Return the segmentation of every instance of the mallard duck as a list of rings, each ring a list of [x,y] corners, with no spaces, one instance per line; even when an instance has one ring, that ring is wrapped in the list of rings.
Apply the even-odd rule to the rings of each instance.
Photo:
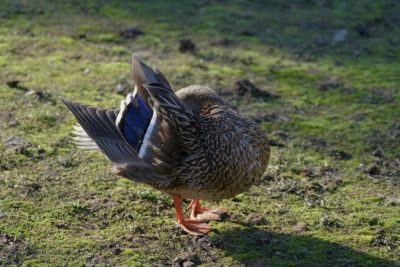
[[[122,102],[119,110],[94,107],[67,100],[62,100],[75,116],[79,124],[75,129],[77,146],[84,149],[99,150],[111,160],[118,174],[133,181],[149,185],[156,189],[171,195],[175,206],[177,222],[185,232],[194,235],[203,235],[212,229],[205,221],[218,219],[226,210],[222,208],[206,208],[201,206],[200,200],[219,200],[229,198],[247,190],[259,180],[267,166],[270,153],[267,137],[254,121],[243,117],[229,107],[215,91],[201,85],[192,85],[174,93],[169,83],[161,72],[152,70],[133,54],[133,76],[135,87],[133,93],[129,93]],[[181,199],[190,199],[190,217],[183,216]]]

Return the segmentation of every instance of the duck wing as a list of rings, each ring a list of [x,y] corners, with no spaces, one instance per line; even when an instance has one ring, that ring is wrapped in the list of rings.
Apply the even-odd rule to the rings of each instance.
[[[193,126],[193,122],[189,123],[190,111],[176,96],[167,80],[159,71],[155,71],[146,65],[135,56],[133,56],[133,76],[135,84],[135,91],[124,100],[122,101],[116,124],[118,129],[125,140],[129,144],[137,151],[138,157],[154,167],[157,173],[164,175],[170,175],[176,167],[180,165],[182,160],[187,154],[185,135],[181,135],[181,131],[182,127],[188,127]],[[148,114],[136,121],[134,117],[140,112]],[[141,131],[137,131],[137,127],[145,130]]]
[[[63,100],[64,104],[68,107],[75,116],[78,122],[84,131],[102,152],[112,161],[120,175],[135,181],[154,185],[155,184],[159,185],[166,184],[170,182],[168,178],[157,173],[153,167],[138,157],[137,153],[124,139],[121,135],[116,126],[116,110],[94,107],[67,100]]]
[[[121,175],[136,181],[148,183],[157,183],[158,187],[167,186],[172,181],[165,177],[171,177],[174,170],[182,164],[182,160],[197,147],[197,121],[192,111],[176,96],[166,78],[158,71],[154,71],[133,55],[133,76],[135,83],[135,91],[127,95],[126,99],[121,101],[120,110],[96,108],[67,100],[63,101],[76,117],[80,126],[75,129],[77,143],[81,147],[91,150],[100,149],[114,164]]]

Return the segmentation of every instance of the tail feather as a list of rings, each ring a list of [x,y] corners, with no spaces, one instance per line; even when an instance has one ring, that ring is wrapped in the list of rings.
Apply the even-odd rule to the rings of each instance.
[[[83,128],[78,124],[77,124],[75,125],[74,126],[74,135],[73,140],[74,138],[75,145],[81,149],[89,151],[95,151],[99,150],[99,148],[95,141],[91,138]]]
[[[138,93],[143,99],[147,101],[148,93],[144,86],[145,84],[152,83],[157,83],[164,84],[167,88],[172,89],[169,83],[162,73],[158,70],[154,71],[148,66],[141,61],[134,53],[132,56],[132,73],[134,84],[136,85]]]

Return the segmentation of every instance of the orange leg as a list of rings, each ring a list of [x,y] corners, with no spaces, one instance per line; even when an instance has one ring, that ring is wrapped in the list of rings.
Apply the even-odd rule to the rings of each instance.
[[[199,199],[193,199],[187,208],[191,209],[191,213],[190,217],[191,219],[206,220],[219,220],[221,217],[221,215],[227,212],[227,209],[221,208],[202,208]]]
[[[212,229],[208,224],[204,223],[204,220],[195,220],[184,218],[182,213],[181,200],[180,196],[174,194],[173,199],[173,200],[176,212],[176,218],[178,222],[178,223],[184,231],[192,235],[202,235],[212,230]]]

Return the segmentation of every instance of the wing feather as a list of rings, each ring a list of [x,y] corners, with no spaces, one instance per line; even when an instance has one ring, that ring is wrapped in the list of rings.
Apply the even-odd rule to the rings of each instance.
[[[197,123],[196,118],[191,109],[187,108],[185,104],[181,102],[172,90],[158,83],[145,84],[145,87],[148,91],[151,100],[158,113],[162,117],[167,121],[170,127],[173,127],[180,142],[183,150],[187,153],[197,149],[199,145],[197,137],[198,136],[197,129]]]
[[[77,119],[84,132],[94,141],[97,146],[114,164],[119,174],[135,181],[150,184],[167,184],[171,181],[167,177],[160,175],[155,172],[153,167],[138,157],[136,151],[128,144],[124,140],[118,131],[115,125],[115,120],[116,114],[115,110],[110,110],[93,107],[67,100],[63,100],[66,106],[70,109]],[[82,137],[86,140],[85,133]],[[93,146],[90,142],[87,146]],[[82,130],[78,131],[82,134]]]

